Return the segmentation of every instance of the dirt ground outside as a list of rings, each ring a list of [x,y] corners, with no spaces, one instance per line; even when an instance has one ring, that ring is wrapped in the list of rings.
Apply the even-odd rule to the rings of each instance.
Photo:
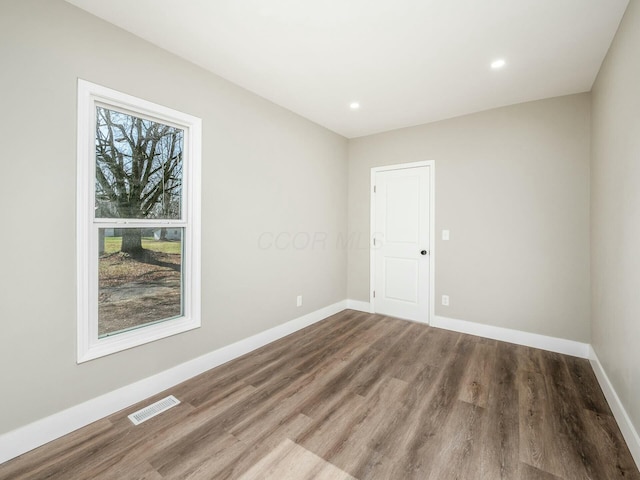
[[[145,255],[140,259],[136,259],[129,255],[118,251],[102,255],[99,260],[99,283],[98,324],[100,337],[147,324],[176,317],[182,314],[181,282],[181,253],[165,253],[172,250],[158,244],[158,251],[149,249],[149,245],[145,245]]]

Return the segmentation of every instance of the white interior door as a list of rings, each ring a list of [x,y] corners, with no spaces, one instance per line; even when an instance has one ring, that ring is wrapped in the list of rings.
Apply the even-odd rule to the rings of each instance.
[[[373,308],[375,312],[396,317],[423,322],[429,322],[430,237],[430,166],[418,166],[391,170],[375,171],[372,220],[373,222],[373,247],[374,282]]]

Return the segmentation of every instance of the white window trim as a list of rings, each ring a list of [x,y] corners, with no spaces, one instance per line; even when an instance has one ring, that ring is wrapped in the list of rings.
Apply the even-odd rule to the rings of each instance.
[[[83,80],[78,78],[77,183],[77,364],[200,327],[201,323],[201,229],[200,225],[201,211],[200,201],[201,191],[201,120],[196,117]],[[98,243],[96,223],[93,216],[95,171],[95,102],[109,105],[180,126],[185,132],[183,179],[183,190],[184,220],[179,226],[187,225],[185,231],[182,266],[183,272],[184,312],[183,316],[103,338],[98,338],[97,297],[97,257]],[[145,220],[126,221],[127,226],[145,226]]]

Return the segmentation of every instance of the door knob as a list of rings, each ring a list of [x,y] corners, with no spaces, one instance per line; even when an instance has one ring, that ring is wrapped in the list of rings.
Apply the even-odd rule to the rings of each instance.
[[[427,251],[427,250],[423,250],[419,253],[424,256],[425,254],[426,256],[428,252]]]

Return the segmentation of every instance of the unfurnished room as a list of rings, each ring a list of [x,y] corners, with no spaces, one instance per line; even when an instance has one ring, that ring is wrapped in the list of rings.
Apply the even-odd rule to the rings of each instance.
[[[640,0],[0,0],[0,73],[3,219],[0,318],[0,479],[7,479],[480,480],[640,480]]]

